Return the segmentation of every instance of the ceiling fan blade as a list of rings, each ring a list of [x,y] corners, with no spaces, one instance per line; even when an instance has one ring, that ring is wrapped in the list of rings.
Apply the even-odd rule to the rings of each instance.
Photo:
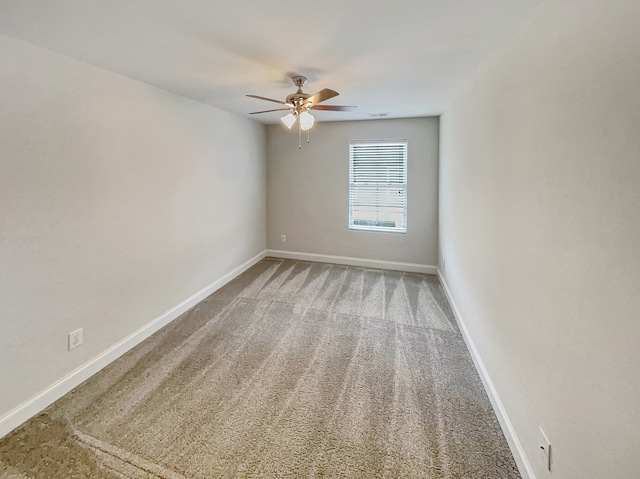
[[[316,106],[318,103],[322,102],[339,95],[339,93],[333,90],[324,88],[324,89],[309,97],[303,103],[311,103]]]
[[[278,100],[268,98],[260,96],[254,95],[245,95],[248,97],[264,100],[273,102],[286,105],[290,105],[288,103]]]
[[[349,106],[329,105],[315,105],[310,108],[313,110],[319,110],[340,111],[353,111],[358,107],[354,106]]]
[[[248,114],[257,114],[269,112],[282,111],[288,111],[292,108],[278,108],[280,109],[275,109],[262,111],[252,112]]]

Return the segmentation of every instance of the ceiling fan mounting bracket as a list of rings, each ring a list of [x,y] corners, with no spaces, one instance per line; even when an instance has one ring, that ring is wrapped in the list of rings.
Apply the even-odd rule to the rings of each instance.
[[[305,76],[300,75],[296,75],[291,77],[292,81],[296,85],[300,90],[305,83],[306,85],[307,79]]]

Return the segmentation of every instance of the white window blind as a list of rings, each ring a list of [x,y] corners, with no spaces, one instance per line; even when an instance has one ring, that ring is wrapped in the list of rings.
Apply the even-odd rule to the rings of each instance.
[[[350,162],[349,215],[349,228],[381,231],[406,232],[407,204],[407,140],[386,140],[384,141],[351,141],[349,151]]]

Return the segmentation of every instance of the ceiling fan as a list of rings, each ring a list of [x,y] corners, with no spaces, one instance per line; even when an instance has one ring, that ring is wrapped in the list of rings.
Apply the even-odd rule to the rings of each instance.
[[[292,81],[298,88],[297,92],[287,96],[285,101],[282,101],[255,95],[245,95],[249,97],[274,102],[284,105],[286,107],[276,109],[253,112],[249,114],[257,114],[278,111],[291,111],[280,119],[290,130],[297,120],[299,120],[299,129],[304,131],[309,130],[313,125],[316,119],[311,115],[310,110],[340,111],[352,111],[357,107],[353,106],[323,105],[318,104],[339,95],[336,91],[326,88],[312,95],[307,94],[302,91],[302,86],[307,82],[307,78],[301,75],[291,76]]]

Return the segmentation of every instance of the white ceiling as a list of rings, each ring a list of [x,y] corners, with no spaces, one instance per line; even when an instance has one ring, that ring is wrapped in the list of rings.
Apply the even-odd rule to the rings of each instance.
[[[539,0],[288,0],[0,0],[0,32],[234,113],[267,123],[276,123],[282,114],[274,113],[248,116],[248,112],[275,108],[276,104],[248,98],[244,94],[254,94],[282,100],[295,90],[288,74],[304,74],[309,80],[303,91],[311,94],[325,87],[337,90],[341,95],[325,104],[358,105],[356,112],[317,112],[318,121],[366,119],[372,114],[387,113],[389,118],[438,115],[458,88],[515,32]]]

